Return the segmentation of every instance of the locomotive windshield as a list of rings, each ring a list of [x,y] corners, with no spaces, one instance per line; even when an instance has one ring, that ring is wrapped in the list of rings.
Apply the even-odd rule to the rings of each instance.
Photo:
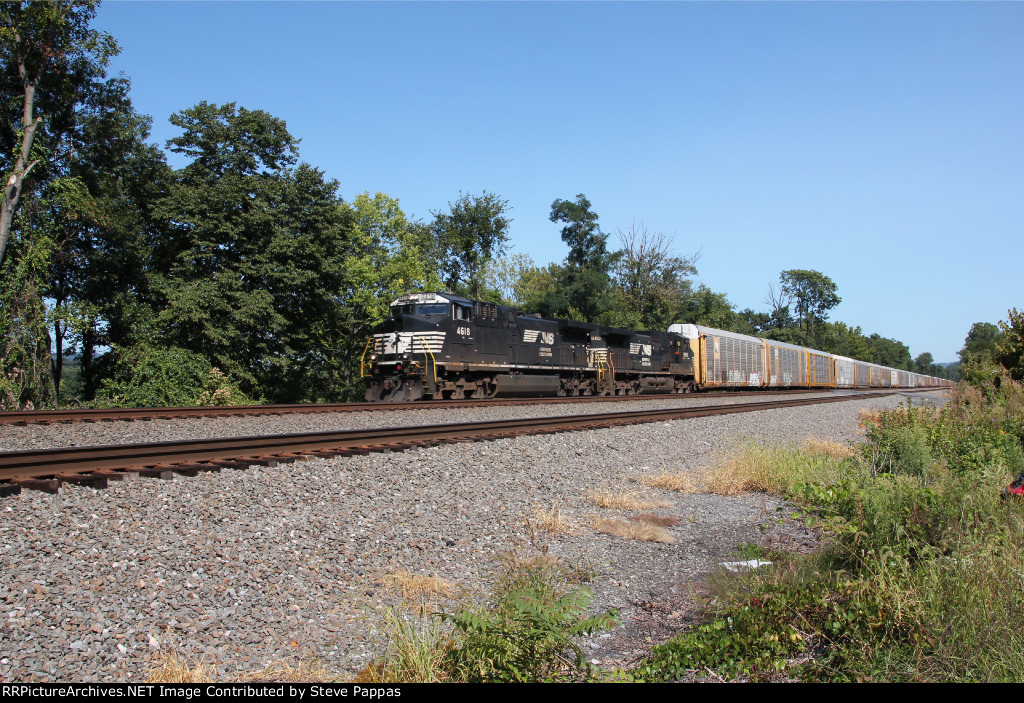
[[[408,304],[395,306],[391,307],[393,316],[404,315],[431,316],[447,316],[449,311],[449,306],[445,303],[436,303],[432,304],[424,304],[412,305]]]

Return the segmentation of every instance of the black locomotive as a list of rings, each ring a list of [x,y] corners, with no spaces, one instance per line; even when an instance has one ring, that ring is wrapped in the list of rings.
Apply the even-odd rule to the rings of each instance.
[[[538,396],[614,395],[688,392],[694,388],[694,359],[690,343],[681,335],[669,332],[640,332],[563,319],[546,319],[490,303],[476,302],[457,296],[439,293],[404,294],[391,304],[391,315],[377,329],[367,343],[362,360],[367,400],[459,399],[525,395]]]

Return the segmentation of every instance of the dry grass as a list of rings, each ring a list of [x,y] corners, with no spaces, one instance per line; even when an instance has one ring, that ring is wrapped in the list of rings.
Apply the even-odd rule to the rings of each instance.
[[[162,656],[157,667],[149,671],[146,679],[147,683],[212,683],[217,670],[203,660],[197,662],[191,661],[183,655],[176,653],[167,653]]]
[[[643,521],[633,522],[626,520],[607,518],[597,518],[593,524],[593,528],[599,532],[629,539],[662,543],[673,543],[674,539],[670,532],[663,527]]]
[[[861,426],[864,427],[871,425],[875,427],[881,427],[881,412],[877,411],[864,409],[863,408],[859,410],[858,414]]]
[[[456,586],[442,579],[421,574],[417,574],[403,570],[386,575],[381,582],[384,587],[397,592],[406,600],[417,600],[439,596],[445,597],[454,595],[457,591]]]
[[[649,513],[643,513],[643,514],[631,516],[627,519],[632,522],[640,522],[665,527],[676,526],[682,522],[678,517],[660,515]]]
[[[215,666],[203,659],[197,662],[178,652],[163,654],[155,669],[149,670],[146,681],[150,683],[183,684],[233,682],[272,682],[295,683],[328,682],[340,680],[338,675],[327,670],[318,660],[312,659],[293,664],[285,662],[276,663],[262,670],[235,674],[228,676],[219,676]]]
[[[592,490],[588,495],[589,500],[597,507],[610,509],[632,511],[672,507],[672,503],[664,499],[652,496],[644,496],[635,492],[610,490]]]
[[[705,478],[706,490],[711,493],[727,496],[735,496],[750,492],[759,492],[778,494],[784,489],[786,482],[780,474],[782,470],[779,451],[752,446],[747,446],[737,453],[727,458],[719,465],[708,473]]]
[[[325,683],[339,680],[338,675],[328,671],[318,660],[312,659],[292,665],[286,662],[274,664],[267,668],[262,670],[241,675],[232,680],[241,682],[268,682],[299,683]]]
[[[666,472],[658,475],[640,477],[638,480],[648,486],[659,489],[675,491],[680,493],[689,494],[700,492],[703,486],[703,481],[701,477],[691,472],[670,473]]]
[[[809,453],[816,455],[842,459],[853,456],[855,452],[850,446],[824,440],[810,438],[803,443],[803,449]]]
[[[535,506],[533,513],[529,521],[531,526],[541,531],[554,534],[563,533],[570,533],[574,531],[574,526],[571,520],[561,513],[560,504],[557,503],[549,509],[546,509],[541,506]]]

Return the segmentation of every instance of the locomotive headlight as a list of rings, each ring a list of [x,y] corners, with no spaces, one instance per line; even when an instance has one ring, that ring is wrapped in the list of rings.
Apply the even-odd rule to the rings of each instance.
[[[375,354],[371,354],[370,359],[371,362],[375,361],[377,359],[377,355]]]

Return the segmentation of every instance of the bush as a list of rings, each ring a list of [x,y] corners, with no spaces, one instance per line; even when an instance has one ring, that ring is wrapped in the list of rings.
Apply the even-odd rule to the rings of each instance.
[[[1017,681],[1024,650],[1024,501],[1003,502],[999,491],[1024,464],[1020,431],[1022,395],[1020,384],[1004,376],[989,394],[963,383],[943,410],[907,407],[882,413],[870,423],[866,444],[852,457],[843,459],[840,471],[812,452],[762,450],[760,459],[745,448],[744,464],[757,465],[763,486],[779,486],[823,532],[825,547],[816,555],[772,558],[775,565],[720,583],[704,622],[659,648],[634,673],[647,680],[726,677],[744,679],[846,681]]]
[[[406,619],[391,611],[383,618],[391,639],[385,656],[359,673],[357,680],[365,683],[446,681],[455,682],[518,682],[579,681],[591,679],[593,672],[575,638],[617,625],[616,611],[585,617],[591,598],[589,591],[572,583],[569,571],[558,561],[545,557],[537,560],[508,560],[494,587],[487,605],[467,605],[451,613],[438,613],[430,618]]]
[[[204,405],[250,405],[253,401],[243,394],[231,380],[201,355],[180,348],[160,349],[145,344],[133,347],[114,349],[113,375],[103,383],[97,395],[96,405],[100,407],[170,407]]]

